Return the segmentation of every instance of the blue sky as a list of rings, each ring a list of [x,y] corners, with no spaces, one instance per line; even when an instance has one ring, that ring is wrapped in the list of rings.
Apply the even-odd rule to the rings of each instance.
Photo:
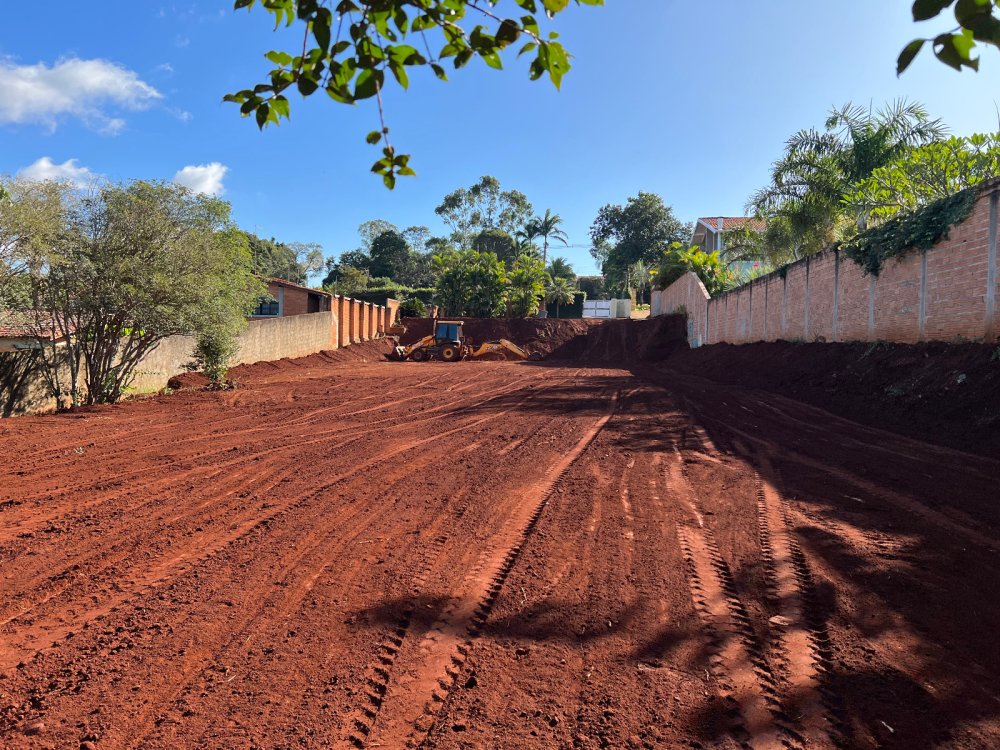
[[[57,4],[28,3],[5,15],[0,41],[0,173],[99,175],[113,179],[176,178],[222,193],[232,204],[236,221],[246,229],[287,241],[320,242],[329,256],[358,246],[357,224],[380,217],[404,227],[418,223],[444,234],[433,210],[445,194],[489,174],[526,193],[539,213],[549,208],[563,216],[572,247],[563,251],[580,273],[596,272],[587,250],[589,227],[601,205],[620,202],[642,190],[660,193],[681,219],[742,214],[746,198],[763,183],[787,136],[803,127],[820,126],[829,107],[849,101],[879,104],[902,96],[921,101],[957,134],[997,130],[1000,95],[1000,53],[986,50],[982,74],[956,73],[923,54],[900,80],[893,71],[898,50],[919,32],[932,34],[944,25],[909,22],[909,0],[771,1],[721,0],[708,6],[695,0],[608,0],[606,8],[570,8],[554,24],[576,60],[559,93],[545,81],[529,82],[525,63],[511,60],[502,74],[475,61],[443,85],[428,75],[413,75],[409,92],[394,88],[385,97],[396,148],[411,153],[419,177],[402,180],[392,193],[367,171],[378,153],[362,139],[378,122],[373,106],[343,107],[318,95],[307,101],[293,99],[292,122],[261,132],[221,95],[260,82],[268,69],[263,52],[296,44],[285,31],[274,32],[263,11],[234,13],[230,0],[166,3],[143,0],[111,0],[98,4],[63,1]]]

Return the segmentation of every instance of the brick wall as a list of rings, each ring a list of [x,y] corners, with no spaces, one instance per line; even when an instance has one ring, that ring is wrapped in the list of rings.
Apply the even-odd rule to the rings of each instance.
[[[926,340],[996,341],[1000,332],[1000,274],[998,270],[998,215],[1000,211],[1000,179],[987,183],[967,221],[952,228],[947,238],[928,251],[914,251],[888,262],[877,277],[866,276],[854,262],[831,250],[817,254],[712,300],[695,274],[688,273],[665,290],[652,293],[651,308],[653,315],[674,313],[682,306],[688,313],[688,336],[692,346],[718,342],[741,343],[769,340],[833,341],[884,340],[908,343]]]

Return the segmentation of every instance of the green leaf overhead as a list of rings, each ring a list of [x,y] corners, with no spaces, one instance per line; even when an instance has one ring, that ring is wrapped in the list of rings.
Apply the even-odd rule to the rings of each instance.
[[[547,75],[557,89],[571,66],[570,56],[553,31],[544,36],[540,26],[572,5],[603,6],[603,0],[350,0],[234,0],[235,10],[259,7],[272,16],[274,27],[302,27],[302,42],[289,51],[273,50],[264,56],[274,67],[267,76],[267,82],[226,95],[223,100],[239,105],[242,116],[253,116],[260,129],[291,116],[286,90],[293,87],[304,97],[323,89],[334,102],[349,105],[368,98],[377,100],[380,139],[368,143],[381,144],[385,150],[372,169],[392,189],[398,176],[414,175],[407,154],[398,154],[386,138],[384,89],[390,80],[405,90],[416,80],[409,68],[426,68],[441,81],[449,80],[441,61],[451,57],[454,69],[461,69],[477,56],[492,69],[503,69],[503,51],[526,37],[515,55],[532,55],[527,72],[532,81]],[[498,15],[505,10],[512,11],[509,16]]]
[[[913,61],[926,42],[932,42],[934,54],[939,61],[959,71],[965,67],[978,72],[980,58],[973,56],[979,45],[984,44],[1000,48],[1000,0],[915,0],[912,5],[913,20],[917,22],[929,21],[940,17],[946,9],[952,8],[956,26],[941,32],[933,37],[915,39],[906,46],[898,57],[897,74],[902,74]]]

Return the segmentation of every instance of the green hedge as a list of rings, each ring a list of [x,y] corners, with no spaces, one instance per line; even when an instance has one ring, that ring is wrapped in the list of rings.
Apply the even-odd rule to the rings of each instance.
[[[362,301],[380,305],[384,305],[387,299],[391,298],[400,301],[410,298],[418,298],[426,304],[430,304],[436,291],[434,288],[411,288],[399,285],[395,285],[391,287],[384,287],[370,288],[352,295],[352,298]]]
[[[878,276],[887,261],[893,258],[898,258],[912,251],[929,249],[947,237],[951,227],[964,221],[971,214],[979,193],[978,187],[973,187],[926,205],[913,212],[902,214],[862,233],[852,239],[839,244],[839,248],[868,275]]]
[[[556,305],[553,303],[546,303],[546,308],[549,314],[549,317],[563,319],[582,319],[583,303],[587,298],[586,292],[578,291],[574,293],[574,302],[568,305],[564,304],[559,306],[558,315],[556,313]]]

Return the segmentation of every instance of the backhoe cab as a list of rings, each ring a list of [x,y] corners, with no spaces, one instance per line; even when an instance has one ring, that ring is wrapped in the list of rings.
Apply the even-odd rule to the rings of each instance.
[[[537,361],[542,359],[541,353],[529,352],[511,341],[504,339],[483,343],[477,349],[471,340],[463,336],[463,322],[457,321],[434,320],[434,333],[408,346],[397,346],[394,351],[395,358],[400,361],[410,360],[419,362],[434,358],[447,362],[455,362],[469,358],[476,358],[492,353],[507,351],[522,359]]]

